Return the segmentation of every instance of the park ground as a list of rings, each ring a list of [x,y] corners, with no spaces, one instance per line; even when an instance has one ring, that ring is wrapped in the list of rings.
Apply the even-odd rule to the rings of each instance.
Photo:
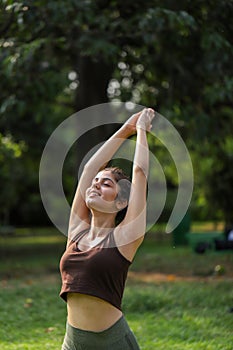
[[[130,269],[123,301],[123,310],[127,319],[137,338],[142,350],[164,349],[169,350],[232,350],[233,338],[233,289],[233,253],[209,251],[201,255],[196,254],[189,246],[173,246],[172,237],[160,232],[148,234],[135,259]],[[58,267],[60,257],[65,247],[65,237],[53,229],[23,229],[17,231],[16,236],[0,238],[0,298],[1,302],[0,317],[0,350],[51,350],[60,349],[65,330],[66,314],[65,304],[59,297],[60,279]]]

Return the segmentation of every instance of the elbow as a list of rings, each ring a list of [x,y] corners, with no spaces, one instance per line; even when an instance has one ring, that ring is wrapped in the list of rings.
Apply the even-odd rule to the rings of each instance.
[[[87,162],[84,166],[83,168],[82,175],[86,175],[87,173],[87,175],[91,173],[93,173],[93,166]]]
[[[140,175],[145,176],[147,179],[148,173],[148,166],[146,164],[142,164],[139,166],[140,165],[135,165],[134,168],[134,173]]]

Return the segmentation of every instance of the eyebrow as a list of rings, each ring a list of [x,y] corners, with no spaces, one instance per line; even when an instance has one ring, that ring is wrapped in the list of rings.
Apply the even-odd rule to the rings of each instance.
[[[101,180],[106,181],[107,180],[112,182],[114,185],[115,183],[111,178],[105,177]],[[95,180],[98,180],[100,178],[96,177]]]

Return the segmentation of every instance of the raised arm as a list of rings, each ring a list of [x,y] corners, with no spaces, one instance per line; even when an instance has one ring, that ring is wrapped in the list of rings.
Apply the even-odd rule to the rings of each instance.
[[[90,159],[85,165],[81,176],[78,185],[74,198],[72,205],[70,219],[69,223],[68,238],[72,238],[73,234],[74,236],[77,231],[88,228],[90,221],[89,209],[86,205],[85,200],[85,193],[88,187],[90,187],[91,182],[95,176],[100,170],[104,168],[109,161],[125,140],[136,132],[136,123],[141,113],[141,112],[135,114],[125,122],[121,128],[108,139]]]
[[[146,228],[146,203],[147,183],[147,179],[149,168],[149,152],[146,132],[150,130],[151,126],[151,122],[154,116],[154,110],[149,108],[148,109],[144,109],[139,118],[136,125],[137,131],[136,147],[135,149],[131,189],[128,207],[126,215],[123,221],[119,226],[119,234],[121,231],[121,236],[119,242],[126,247],[121,248],[122,252],[124,250],[125,255],[129,257],[133,257],[138,247],[143,240]]]

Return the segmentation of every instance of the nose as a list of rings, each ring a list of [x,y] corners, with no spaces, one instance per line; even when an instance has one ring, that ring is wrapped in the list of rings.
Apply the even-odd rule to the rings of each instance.
[[[97,180],[94,184],[94,187],[98,189],[100,188],[100,184]]]

